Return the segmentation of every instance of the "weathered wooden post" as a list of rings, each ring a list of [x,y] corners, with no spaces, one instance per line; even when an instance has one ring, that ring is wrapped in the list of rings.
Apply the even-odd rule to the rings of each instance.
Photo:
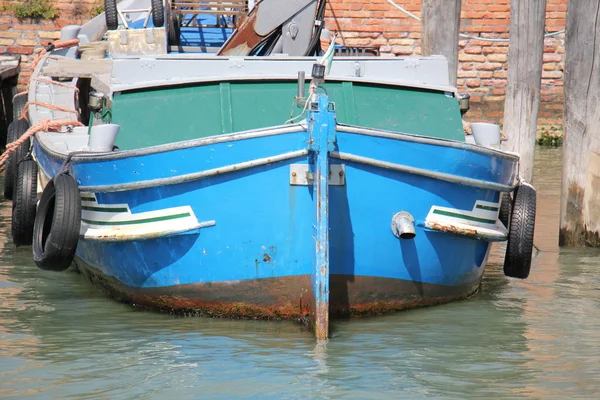
[[[503,130],[508,135],[508,140],[502,148],[521,154],[520,174],[527,181],[531,182],[533,174],[533,166],[538,110],[539,105],[543,59],[544,36],[546,0],[531,0],[527,1],[511,1],[511,12],[510,35],[508,62],[508,76],[504,114]]]
[[[450,85],[455,86],[457,78],[458,58],[458,47],[460,23],[461,4],[461,0],[422,0],[422,28],[421,51],[422,55],[426,56],[435,55],[444,55],[448,60]]]
[[[568,4],[566,25],[565,95],[565,106],[561,208],[559,246],[600,246],[600,65],[600,0],[570,0]]]

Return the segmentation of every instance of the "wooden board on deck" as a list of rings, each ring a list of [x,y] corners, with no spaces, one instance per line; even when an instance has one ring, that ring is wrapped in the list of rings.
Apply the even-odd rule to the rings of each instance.
[[[140,55],[163,55],[167,53],[167,37],[166,30],[163,26],[162,28],[130,29],[120,29],[106,32],[107,38],[109,45],[109,52],[115,54]]]
[[[108,59],[100,59],[84,60],[64,58],[50,63],[43,68],[43,74],[47,76],[61,78],[66,78],[79,77],[90,78],[95,74],[102,75],[111,73],[112,69],[112,60]]]

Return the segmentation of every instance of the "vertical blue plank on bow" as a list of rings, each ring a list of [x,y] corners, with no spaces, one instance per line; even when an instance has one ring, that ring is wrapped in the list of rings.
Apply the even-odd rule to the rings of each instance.
[[[311,142],[310,148],[314,153],[314,188],[316,207],[316,258],[313,285],[313,290],[315,298],[314,327],[315,335],[318,340],[327,339],[328,335],[329,309],[329,203],[328,183],[329,171],[329,151],[333,150],[333,146],[335,139],[335,112],[329,109],[330,105],[327,96],[318,94],[318,109],[312,107],[308,116]]]

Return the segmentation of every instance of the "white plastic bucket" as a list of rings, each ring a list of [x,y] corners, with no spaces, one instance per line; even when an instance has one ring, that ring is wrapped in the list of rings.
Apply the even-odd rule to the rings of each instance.
[[[480,122],[475,123],[471,123],[472,134],[476,144],[482,146],[498,149],[500,146],[500,129],[499,125],[490,123]]]
[[[120,126],[116,124],[103,124],[99,125],[94,125],[91,129],[88,143],[88,147],[90,151],[108,152],[112,151],[117,137],[119,132]]]

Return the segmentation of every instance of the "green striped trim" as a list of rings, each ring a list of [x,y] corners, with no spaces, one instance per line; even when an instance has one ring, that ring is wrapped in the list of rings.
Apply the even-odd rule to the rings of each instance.
[[[498,211],[498,207],[488,206],[478,204],[476,207],[477,209],[481,209],[491,211]]]
[[[92,211],[105,212],[113,212],[111,213],[118,212],[129,212],[128,208],[118,207],[99,207],[85,206],[81,206],[82,210]]]
[[[496,221],[487,219],[475,217],[458,213],[457,213],[435,209],[432,213],[437,214],[467,220],[484,223],[492,224],[496,223],[494,222]]]
[[[117,225],[123,225],[140,224],[156,222],[184,218],[189,217],[192,215],[188,212],[185,213],[177,214],[167,216],[157,217],[142,219],[126,221],[95,221],[84,219],[82,217],[82,221],[89,224],[102,225],[108,225],[112,226]]]

